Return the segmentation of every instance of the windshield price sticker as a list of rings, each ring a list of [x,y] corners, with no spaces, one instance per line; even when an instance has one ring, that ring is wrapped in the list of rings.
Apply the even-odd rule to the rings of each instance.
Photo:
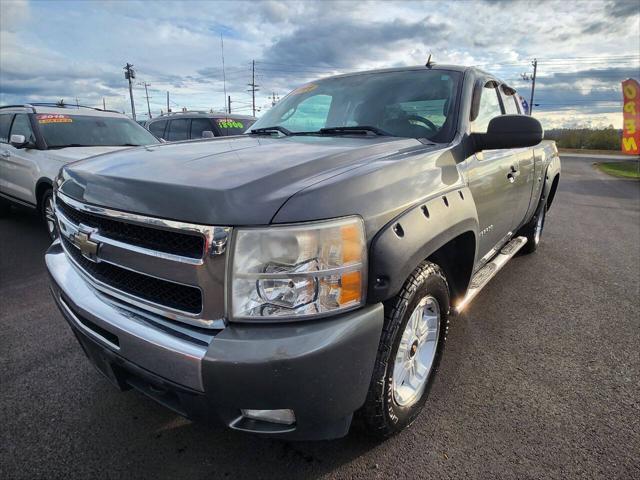
[[[236,128],[240,129],[244,128],[244,124],[242,122],[235,120],[223,119],[219,119],[218,121],[217,119],[218,126],[221,128]]]
[[[36,116],[39,124],[62,123],[72,123],[73,119],[70,116],[61,114],[40,114]]]

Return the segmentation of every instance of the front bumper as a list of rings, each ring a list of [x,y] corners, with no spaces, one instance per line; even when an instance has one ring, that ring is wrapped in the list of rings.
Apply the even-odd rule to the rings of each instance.
[[[371,377],[383,323],[383,307],[378,304],[329,319],[288,324],[230,324],[222,330],[214,331],[178,324],[122,303],[93,289],[66,257],[57,241],[50,248],[45,257],[51,280],[51,289],[57,304],[92,363],[120,389],[135,388],[184,416],[201,421],[222,422],[231,428],[291,439],[315,439],[336,438],[347,434],[353,413],[364,403]],[[291,426],[247,419],[241,416],[241,409],[271,410],[293,409],[297,422]]]

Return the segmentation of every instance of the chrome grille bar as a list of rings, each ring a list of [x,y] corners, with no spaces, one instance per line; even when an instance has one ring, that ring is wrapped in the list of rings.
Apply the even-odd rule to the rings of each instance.
[[[64,250],[76,268],[93,287],[122,301],[168,318],[204,328],[222,328],[224,324],[224,285],[226,258],[226,247],[231,229],[226,227],[197,225],[127,213],[81,203],[57,191],[55,197],[55,208]],[[183,286],[197,288],[202,294],[202,310],[194,313],[191,300],[189,309],[176,308],[175,302],[168,306],[169,300],[164,303],[161,293],[156,299],[149,295],[139,296],[110,283],[105,277],[97,278],[97,271],[88,262],[105,263],[132,273],[139,287],[140,275],[147,279],[151,287],[159,284],[158,280],[176,284],[176,291],[185,290]],[[169,253],[160,245],[160,249],[153,249],[135,243],[141,236],[139,230],[131,243],[120,235],[120,231],[127,231],[127,225],[121,230],[113,222],[135,225],[149,230],[152,240],[157,243],[153,232],[164,231],[160,238],[172,240],[170,236],[174,232],[178,235],[200,235],[204,240],[204,248],[199,258]],[[96,256],[86,255],[82,250],[79,237],[95,246]],[[109,221],[106,228],[104,218]]]

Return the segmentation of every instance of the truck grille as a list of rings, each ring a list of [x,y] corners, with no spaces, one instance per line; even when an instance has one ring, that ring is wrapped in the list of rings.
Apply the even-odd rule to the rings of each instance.
[[[160,305],[165,305],[172,308],[192,313],[199,313],[202,309],[202,296],[199,288],[179,284],[155,278],[116,266],[105,262],[95,263],[85,258],[67,239],[63,238],[62,241],[67,252],[80,267],[93,278],[98,281],[124,292]]]
[[[230,232],[228,227],[198,225],[149,217],[83,204],[57,191],[55,199],[55,211],[59,226],[61,242],[67,255],[79,270],[83,272],[92,286],[118,300],[169,318],[205,328],[222,328],[224,324],[224,287],[227,239]]]
[[[69,219],[78,224],[82,224],[99,229],[105,235],[116,240],[122,241],[150,249],[191,258],[202,258],[205,244],[204,239],[201,235],[194,235],[178,232],[156,229],[123,222],[75,209],[58,199],[57,208]]]

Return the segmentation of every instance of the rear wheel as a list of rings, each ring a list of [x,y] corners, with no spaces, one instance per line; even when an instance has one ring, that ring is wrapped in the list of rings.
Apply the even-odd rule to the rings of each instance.
[[[546,199],[542,198],[536,211],[532,219],[520,230],[519,235],[527,237],[527,242],[522,249],[519,251],[524,254],[529,254],[535,252],[539,245],[544,227],[547,209]]]
[[[58,232],[56,223],[55,218],[53,198],[53,190],[49,188],[45,191],[43,195],[40,203],[40,207],[42,219],[47,229],[47,231],[51,240],[55,240],[58,236]]]
[[[385,308],[385,324],[380,343],[372,380],[365,404],[359,413],[363,419],[367,432],[382,438],[395,434],[413,422],[422,409],[427,397],[442,355],[447,331],[449,304],[449,291],[447,281],[440,267],[426,260],[414,271],[392,303]]]

